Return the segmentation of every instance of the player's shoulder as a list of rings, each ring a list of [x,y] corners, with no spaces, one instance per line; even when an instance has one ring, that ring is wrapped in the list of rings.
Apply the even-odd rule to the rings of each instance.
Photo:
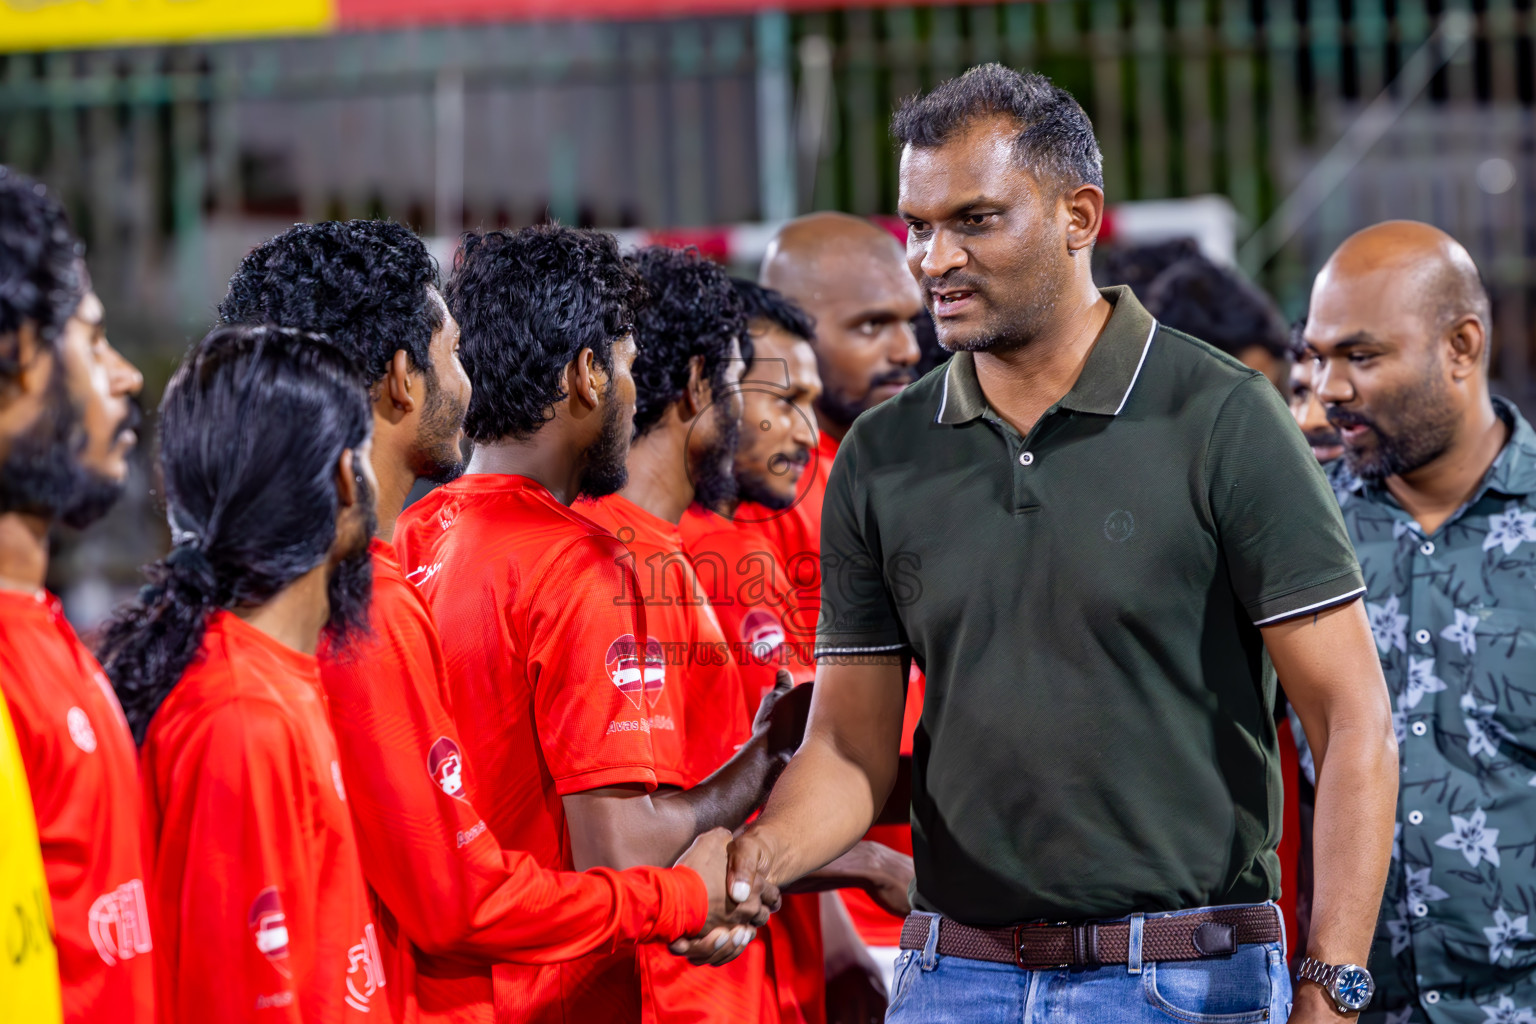
[[[893,397],[859,415],[852,424],[838,449],[838,458],[882,462],[888,459],[904,460],[910,456],[912,443],[933,428],[943,400],[949,366],[946,360]]]

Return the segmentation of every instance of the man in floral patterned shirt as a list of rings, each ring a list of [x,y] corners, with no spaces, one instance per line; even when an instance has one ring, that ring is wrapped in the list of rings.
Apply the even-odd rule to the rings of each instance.
[[[1399,221],[1376,225],[1346,240],[1316,279],[1305,333],[1317,391],[1347,450],[1330,473],[1368,584],[1367,609],[1393,701],[1401,764],[1397,836],[1370,966],[1379,990],[1364,1019],[1372,1021],[1536,1024],[1536,612],[1536,434],[1511,403],[1490,396],[1487,383],[1489,302],[1471,258],[1453,239],[1428,225]]]

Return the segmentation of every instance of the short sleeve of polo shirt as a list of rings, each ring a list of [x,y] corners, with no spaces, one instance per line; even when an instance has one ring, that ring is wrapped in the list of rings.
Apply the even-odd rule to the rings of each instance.
[[[563,795],[620,784],[643,784],[654,790],[657,782],[644,693],[619,688],[636,650],[634,638],[647,636],[643,603],[636,599],[638,586],[625,560],[626,551],[617,540],[593,535],[570,542],[543,570],[527,607],[527,662],[533,689],[533,710],[538,739],[557,792]]]
[[[907,642],[884,578],[879,533],[858,485],[859,455],[856,428],[843,443],[829,475],[822,512],[822,585],[815,654],[817,658],[840,655],[895,654],[906,648]]]
[[[1261,375],[1245,379],[1232,390],[1215,418],[1206,455],[1209,506],[1234,593],[1256,625],[1263,626],[1338,604],[1364,593],[1363,577],[1337,503],[1324,474],[1275,389]]]

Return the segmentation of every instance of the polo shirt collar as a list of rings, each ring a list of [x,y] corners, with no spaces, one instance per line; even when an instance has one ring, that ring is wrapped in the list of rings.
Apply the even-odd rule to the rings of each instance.
[[[1158,324],[1139,302],[1128,286],[1119,285],[1100,289],[1101,294],[1114,308],[1072,388],[1059,403],[1061,407],[1084,413],[1115,416],[1124,408],[1141,370]],[[979,418],[990,411],[976,375],[973,352],[956,352],[948,362],[936,422],[952,426]]]

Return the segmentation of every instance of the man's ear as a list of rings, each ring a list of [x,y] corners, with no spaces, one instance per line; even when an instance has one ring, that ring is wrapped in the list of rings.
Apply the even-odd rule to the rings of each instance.
[[[570,400],[579,402],[591,410],[596,408],[607,385],[607,374],[597,362],[594,351],[589,348],[583,348],[568,366],[567,373],[568,392]]]
[[[1067,217],[1067,246],[1071,253],[1091,246],[1097,237],[1102,226],[1104,203],[1103,189],[1091,184],[1083,184],[1065,194],[1064,201]]]
[[[689,360],[689,377],[683,398],[684,402],[683,411],[685,421],[693,419],[711,404],[712,396],[712,388],[704,372],[704,356],[696,355]]]
[[[388,403],[388,407],[397,414],[396,418],[407,416],[417,408],[419,393],[424,387],[424,380],[413,379],[413,369],[408,353],[402,349],[394,353],[383,381],[380,399]]]
[[[350,448],[343,450],[338,460],[337,471],[337,487],[339,503],[342,508],[349,508],[356,504],[359,498],[357,475],[355,471],[354,450]]]
[[[1465,379],[1481,369],[1485,364],[1489,339],[1484,324],[1476,314],[1466,314],[1452,324],[1446,337],[1452,378],[1458,381]]]
[[[0,351],[14,347],[17,373],[0,387],[0,394],[9,397],[41,394],[47,385],[58,363],[56,349],[44,344],[33,322],[27,321],[22,324],[12,339],[0,342]]]

